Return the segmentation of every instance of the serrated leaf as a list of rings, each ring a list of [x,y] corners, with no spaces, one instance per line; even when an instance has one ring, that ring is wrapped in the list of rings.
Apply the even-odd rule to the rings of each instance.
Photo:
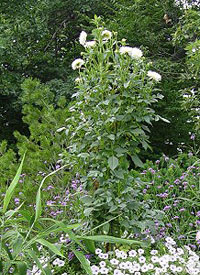
[[[119,163],[118,159],[114,156],[110,157],[108,160],[108,164],[111,170],[113,170],[117,167]]]

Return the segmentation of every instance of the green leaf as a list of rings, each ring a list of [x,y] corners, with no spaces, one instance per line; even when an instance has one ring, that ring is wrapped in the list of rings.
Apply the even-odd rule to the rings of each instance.
[[[82,266],[85,270],[87,273],[87,274],[91,275],[93,274],[90,266],[87,260],[83,254],[82,252],[72,249],[73,252],[78,259],[82,265]]]
[[[15,188],[17,184],[20,177],[25,156],[25,153],[22,159],[21,163],[14,178],[6,192],[5,199],[4,197],[3,209],[3,213],[5,213],[7,209],[8,205],[10,201]]]
[[[115,135],[113,134],[112,134],[108,135],[108,137],[109,139],[114,141],[115,139]]]
[[[58,249],[55,245],[43,239],[38,239],[35,241],[43,245],[44,246],[45,246],[50,249],[53,253],[57,255],[65,258],[65,257]]]
[[[90,196],[87,195],[80,198],[80,199],[83,204],[89,205],[93,202],[93,198]]]
[[[114,156],[110,157],[108,160],[108,164],[111,170],[113,170],[117,167],[119,163],[118,159]]]
[[[91,208],[87,208],[84,210],[84,214],[87,218],[89,216],[94,209],[95,208],[89,207]]]
[[[18,212],[18,211],[24,203],[24,201],[21,205],[14,210],[9,210],[5,213],[5,217],[9,219],[17,212]]]
[[[18,236],[13,245],[13,256],[16,257],[21,251],[22,246],[23,242],[23,238],[20,236],[22,235],[18,235]]]
[[[90,155],[87,153],[82,153],[78,154],[78,157],[84,158],[84,159],[89,157]]]
[[[95,248],[94,241],[90,240],[84,240],[84,243],[86,247],[90,253],[95,253]]]
[[[137,155],[133,155],[135,156],[131,156],[132,159],[135,165],[139,167],[143,167],[144,164],[142,162]]]
[[[41,189],[45,181],[48,177],[53,175],[67,166],[68,165],[65,165],[56,170],[50,173],[46,176],[45,176],[41,182],[40,187],[39,185],[38,191],[36,197],[36,205],[35,216],[34,223],[36,222],[41,215],[42,211],[41,198]]]
[[[22,262],[18,262],[20,263],[17,263],[18,275],[26,275],[27,273],[27,267],[26,263]]]
[[[0,261],[0,272],[3,272],[3,264],[1,258]]]
[[[85,240],[91,240],[99,242],[116,243],[131,245],[136,244],[136,245],[140,245],[143,243],[139,241],[123,239],[110,236],[104,235],[98,235],[96,236],[76,236],[80,239]]]

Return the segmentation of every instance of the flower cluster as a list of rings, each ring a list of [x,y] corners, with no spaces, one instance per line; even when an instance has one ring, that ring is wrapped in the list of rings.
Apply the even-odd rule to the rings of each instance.
[[[141,172],[139,176],[142,183],[138,184],[138,187],[141,191],[141,199],[150,199],[151,209],[159,209],[163,214],[162,224],[160,224],[155,220],[154,234],[152,228],[149,233],[158,240],[163,238],[167,234],[168,234],[178,239],[180,244],[188,244],[192,248],[196,248],[200,243],[199,238],[195,236],[199,230],[200,224],[200,215],[199,208],[194,199],[197,195],[199,189],[198,184],[200,173],[200,168],[198,163],[192,164],[196,162],[195,157],[191,157],[186,164],[185,159],[186,155],[180,154],[178,158],[175,160],[170,159],[165,156],[155,162],[155,164],[149,162],[145,165],[145,169]],[[188,235],[188,226],[191,230],[192,234]]]
[[[163,274],[167,275],[172,274],[190,274],[195,275],[200,274],[200,265],[199,256],[194,252],[187,246],[184,247],[184,249],[177,247],[176,242],[170,237],[166,237],[164,247],[165,254],[159,253],[161,252],[157,250],[145,251],[143,249],[131,250],[127,252],[117,249],[113,252],[109,253],[104,253],[99,249],[96,250],[96,254],[97,254],[100,261],[98,265],[93,265],[91,266],[93,274],[112,274],[117,275],[132,274],[139,275],[144,273],[147,274],[152,274],[159,275]]]

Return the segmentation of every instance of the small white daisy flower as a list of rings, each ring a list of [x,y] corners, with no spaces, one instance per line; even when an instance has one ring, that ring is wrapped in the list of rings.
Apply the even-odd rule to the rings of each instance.
[[[138,249],[138,253],[139,255],[143,255],[144,254],[144,250],[142,249]]]
[[[138,254],[137,253],[135,250],[131,250],[128,252],[129,256],[130,257],[134,257]]]
[[[95,250],[95,254],[100,255],[98,254],[102,253],[102,250],[98,248]]]
[[[113,259],[110,260],[110,263],[113,265],[118,265],[119,261],[118,260],[113,258]]]

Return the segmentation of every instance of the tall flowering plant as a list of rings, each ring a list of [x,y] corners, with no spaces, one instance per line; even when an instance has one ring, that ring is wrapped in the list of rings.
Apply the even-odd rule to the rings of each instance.
[[[117,216],[117,221],[127,227],[135,222],[138,205],[135,201],[137,196],[137,192],[132,184],[133,180],[129,174],[130,159],[137,166],[143,166],[139,157],[140,147],[149,148],[148,139],[149,126],[154,119],[158,121],[159,117],[150,106],[163,96],[153,93],[155,83],[161,80],[161,75],[148,69],[152,66],[146,62],[142,52],[139,48],[127,46],[125,40],[118,41],[115,33],[109,31],[100,26],[100,19],[96,17],[94,21],[96,27],[92,33],[92,40],[88,40],[86,31],[80,34],[79,42],[85,48],[82,57],[73,61],[72,68],[79,71],[79,75],[76,79],[77,91],[73,96],[75,98],[70,107],[70,116],[66,121],[67,149],[65,153],[65,160],[74,172],[79,172],[86,192],[81,200],[84,205],[84,216],[92,218],[90,222],[94,225],[110,220]],[[104,233],[111,232],[115,234],[118,227],[110,227],[110,223],[106,223],[103,228]],[[134,214],[130,220],[130,212]]]

